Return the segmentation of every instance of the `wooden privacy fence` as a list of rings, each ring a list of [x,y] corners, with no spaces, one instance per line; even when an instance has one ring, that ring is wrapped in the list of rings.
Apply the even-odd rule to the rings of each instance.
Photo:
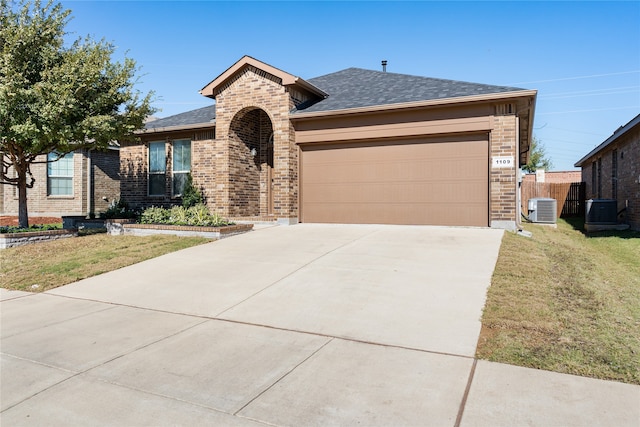
[[[541,197],[548,198],[554,198],[557,202],[557,217],[584,216],[585,184],[581,182],[569,183],[550,183],[522,182],[521,191],[522,189],[522,211],[526,216],[528,213],[528,199]]]

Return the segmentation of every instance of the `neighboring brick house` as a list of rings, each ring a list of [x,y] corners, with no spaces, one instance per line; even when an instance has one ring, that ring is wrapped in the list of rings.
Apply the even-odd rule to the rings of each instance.
[[[576,163],[575,166],[582,168],[582,181],[586,183],[586,199],[617,199],[618,212],[623,211],[625,220],[632,229],[640,230],[640,114],[625,125],[616,130],[610,137]]]
[[[28,214],[33,217],[38,216],[87,216],[106,211],[111,201],[120,197],[119,167],[120,167],[119,152],[118,147],[112,147],[107,150],[78,150],[53,163],[44,163],[47,157],[43,155],[37,159],[37,163],[32,165],[31,170],[35,179],[34,187],[27,191]],[[18,191],[16,186],[0,185],[0,215],[18,215]]]
[[[190,172],[196,186],[202,189],[209,209],[228,217],[273,219],[290,225],[299,222],[422,224],[515,228],[520,218],[517,171],[528,160],[536,91],[351,68],[306,81],[246,55],[202,89],[201,94],[216,101],[213,105],[151,122],[139,134],[141,142],[121,145],[121,196],[135,207],[178,204],[185,175]]]
[[[534,173],[530,173],[523,176],[523,182],[534,182],[557,183],[571,183],[582,182],[582,176],[580,170],[570,171],[547,171],[541,170]]]

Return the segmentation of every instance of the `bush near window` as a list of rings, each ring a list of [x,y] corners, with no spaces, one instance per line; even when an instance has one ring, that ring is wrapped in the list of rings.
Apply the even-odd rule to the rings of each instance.
[[[200,203],[194,206],[187,208],[183,206],[175,206],[171,208],[152,207],[147,209],[141,214],[139,222],[143,224],[187,225],[190,226],[214,226],[212,227],[224,226],[233,224],[218,214],[211,214],[205,205]]]
[[[193,179],[191,174],[187,174],[186,181],[182,193],[182,207],[189,208],[203,203],[203,197],[201,191],[193,185]]]
[[[103,213],[100,216],[105,219],[132,219],[138,217],[139,213],[129,207],[129,204],[123,199],[116,199],[111,202],[108,209]]]

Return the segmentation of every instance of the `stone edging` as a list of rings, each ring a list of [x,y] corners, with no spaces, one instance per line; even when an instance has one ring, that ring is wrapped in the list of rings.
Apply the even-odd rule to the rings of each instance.
[[[247,232],[253,230],[253,224],[238,224],[227,226],[216,227],[204,226],[182,226],[155,224],[138,224],[130,220],[108,220],[106,224],[109,235],[120,235],[124,234],[142,236],[160,234],[171,234],[181,236],[198,236],[215,239],[219,239]]]
[[[0,249],[4,249],[33,243],[77,236],[78,234],[77,229],[63,229],[61,230],[52,230],[34,231],[15,233],[0,233]]]

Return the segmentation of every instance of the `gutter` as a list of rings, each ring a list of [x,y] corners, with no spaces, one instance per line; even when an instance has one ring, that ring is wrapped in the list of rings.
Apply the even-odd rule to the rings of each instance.
[[[330,95],[327,93],[303,79],[299,77],[295,77],[294,84],[300,86],[313,93],[325,99]]]
[[[296,112],[289,115],[289,119],[293,120],[328,117],[338,115],[343,115],[358,114],[376,112],[382,112],[390,110],[407,109],[424,107],[448,105],[455,104],[498,100],[527,97],[534,97],[538,94],[536,90],[524,90],[484,95],[476,95],[464,97],[447,98],[423,101],[419,101],[362,107],[351,108],[335,110],[312,112]]]
[[[215,120],[212,121],[205,123],[200,123],[184,125],[161,127],[139,130],[134,132],[135,135],[140,135],[160,133],[171,132],[185,130],[189,130],[207,128],[215,128]]]

